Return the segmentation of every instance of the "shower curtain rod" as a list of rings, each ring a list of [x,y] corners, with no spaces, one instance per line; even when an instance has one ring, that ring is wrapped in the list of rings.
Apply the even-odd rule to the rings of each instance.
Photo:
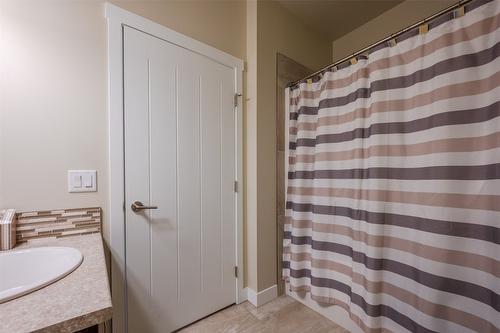
[[[290,83],[287,87],[292,89],[297,85],[315,77],[320,74],[329,70],[329,69],[339,65],[356,57],[363,54],[368,51],[381,44],[389,41],[396,38],[401,35],[426,23],[442,15],[452,11],[465,5],[474,0],[460,0],[455,4],[448,7],[432,15],[409,26],[397,32],[392,34],[385,38],[369,45],[368,46],[337,61],[324,67],[317,71],[303,78],[296,81]]]

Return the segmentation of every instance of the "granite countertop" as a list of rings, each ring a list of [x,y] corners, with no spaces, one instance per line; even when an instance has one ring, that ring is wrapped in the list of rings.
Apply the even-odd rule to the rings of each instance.
[[[109,320],[112,315],[112,305],[109,285],[104,255],[102,239],[100,233],[55,239],[45,239],[19,245],[14,249],[28,248],[44,246],[64,246],[76,248],[82,252],[84,258],[82,264],[74,271],[64,278],[36,291],[16,299],[0,304],[0,333],[14,332],[18,333],[25,332],[73,332]]]

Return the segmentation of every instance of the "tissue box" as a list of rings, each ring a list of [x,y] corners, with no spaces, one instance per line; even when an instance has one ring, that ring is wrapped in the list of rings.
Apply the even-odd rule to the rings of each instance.
[[[0,251],[5,250],[10,250],[15,246],[16,242],[16,234],[15,230],[16,218],[15,209],[5,209],[0,211]]]

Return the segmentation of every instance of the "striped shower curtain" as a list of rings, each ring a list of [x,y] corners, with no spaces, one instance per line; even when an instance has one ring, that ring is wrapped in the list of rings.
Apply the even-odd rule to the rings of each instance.
[[[338,305],[347,310],[352,320],[365,332],[500,332],[500,58],[500,16],[500,1],[475,0],[465,5],[465,12],[455,11],[373,50],[368,54],[329,70],[316,80],[299,84],[289,89],[288,154],[287,193],[283,267],[288,289],[297,292],[307,292],[318,302]]]

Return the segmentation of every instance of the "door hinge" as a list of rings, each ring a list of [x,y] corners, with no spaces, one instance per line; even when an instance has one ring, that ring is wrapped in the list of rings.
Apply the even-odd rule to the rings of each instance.
[[[238,98],[242,96],[241,94],[237,93],[235,93],[234,96],[234,102],[233,104],[235,108],[238,106]]]
[[[237,193],[238,191],[238,182],[236,181],[234,181],[234,192]]]
[[[234,268],[234,272],[236,279],[238,276],[238,266],[235,266]]]

